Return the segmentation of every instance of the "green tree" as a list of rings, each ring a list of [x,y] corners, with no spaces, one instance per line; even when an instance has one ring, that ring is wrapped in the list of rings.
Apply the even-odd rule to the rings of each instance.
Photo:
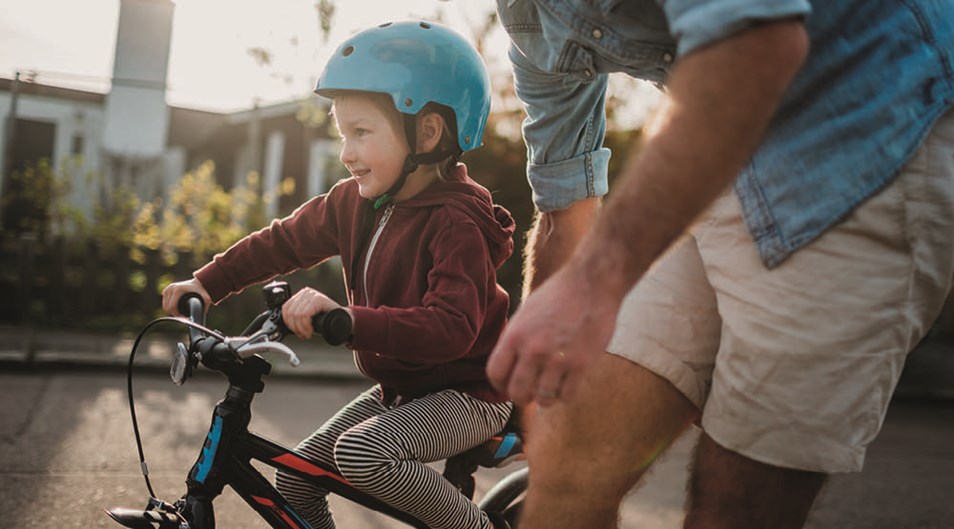
[[[134,260],[144,260],[143,250],[154,250],[160,252],[166,264],[175,264],[181,255],[191,255],[193,261],[190,265],[197,266],[205,262],[218,252],[223,250],[251,231],[264,225],[264,202],[261,196],[253,190],[258,189],[258,176],[255,172],[248,175],[246,185],[227,191],[216,181],[214,163],[207,161],[194,170],[184,175],[170,192],[168,204],[158,198],[143,205],[132,223],[131,236]]]

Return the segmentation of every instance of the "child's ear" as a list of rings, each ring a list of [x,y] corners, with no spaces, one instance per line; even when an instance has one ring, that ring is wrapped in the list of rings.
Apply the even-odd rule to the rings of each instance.
[[[419,152],[430,152],[437,148],[440,143],[445,126],[443,117],[437,112],[424,113],[418,128],[419,132]]]

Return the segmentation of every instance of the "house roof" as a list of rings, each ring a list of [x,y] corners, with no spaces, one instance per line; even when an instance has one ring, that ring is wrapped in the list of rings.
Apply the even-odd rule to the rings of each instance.
[[[18,94],[69,100],[87,103],[103,104],[105,101],[106,94],[75,89],[42,84],[20,80],[17,87]],[[4,78],[0,78],[0,91],[5,92],[11,92],[13,88],[14,80]]]

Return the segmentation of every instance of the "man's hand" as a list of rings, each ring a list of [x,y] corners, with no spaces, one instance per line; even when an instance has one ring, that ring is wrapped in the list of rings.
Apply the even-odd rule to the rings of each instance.
[[[487,369],[488,376],[495,387],[503,391],[518,405],[535,401],[545,407],[560,399],[572,397],[587,366],[600,354],[604,352],[612,336],[621,299],[606,298],[583,286],[590,281],[574,267],[568,265],[555,274],[530,295],[510,323],[491,355]]]
[[[309,340],[315,332],[312,323],[313,317],[340,307],[334,300],[312,288],[306,287],[295,293],[282,307],[282,317],[285,324],[297,337],[303,340]]]

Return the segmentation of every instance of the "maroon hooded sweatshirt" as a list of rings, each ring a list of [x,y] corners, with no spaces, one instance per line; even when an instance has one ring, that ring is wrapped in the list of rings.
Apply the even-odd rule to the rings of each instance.
[[[326,194],[311,199],[287,217],[240,240],[194,274],[216,303],[248,286],[319,263],[340,254],[348,287],[349,305],[354,317],[352,346],[357,367],[387,391],[410,399],[443,389],[456,389],[493,403],[506,399],[490,385],[485,373],[486,361],[505,325],[509,308],[509,295],[496,282],[496,270],[513,252],[514,220],[504,208],[493,204],[490,192],[469,178],[462,163],[445,180],[436,182],[412,198],[376,210],[370,233],[361,233],[362,217],[369,213],[368,201],[360,196],[354,179],[342,180]]]

